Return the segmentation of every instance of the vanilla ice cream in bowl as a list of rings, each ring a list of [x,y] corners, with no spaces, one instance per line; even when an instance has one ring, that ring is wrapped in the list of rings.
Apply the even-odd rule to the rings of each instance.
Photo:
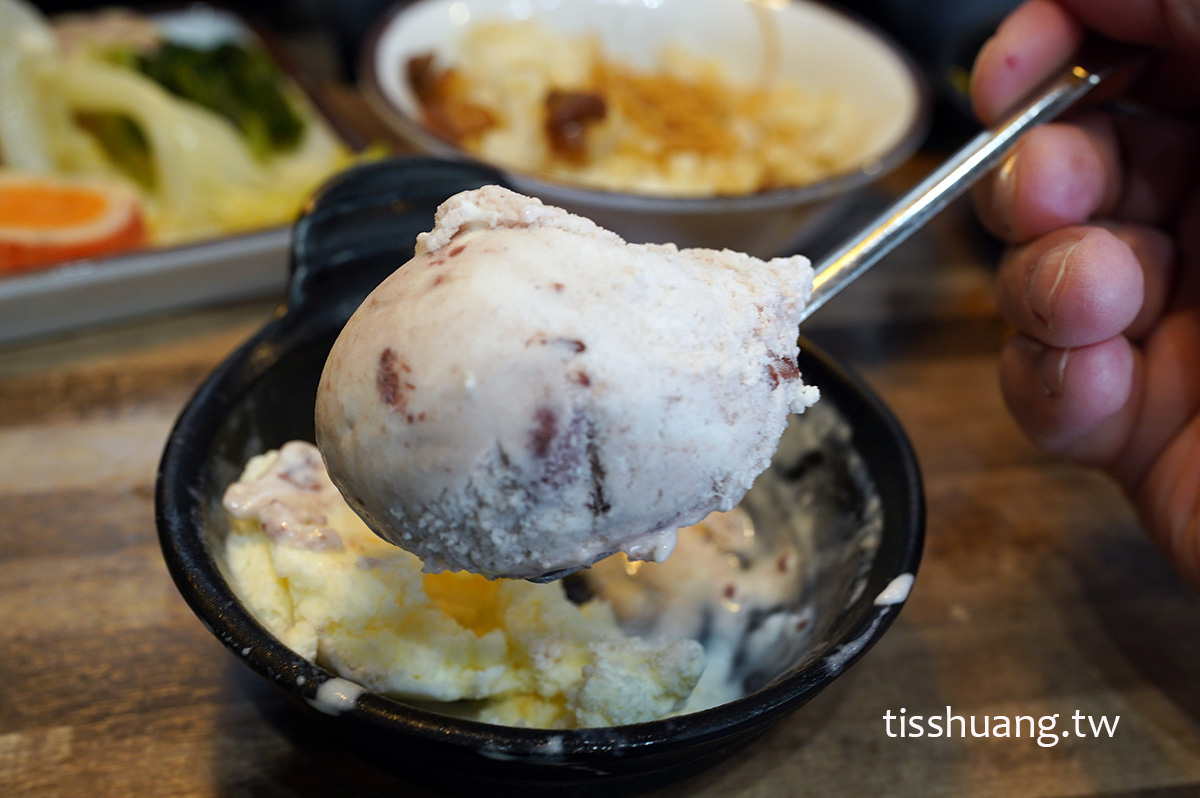
[[[504,174],[478,164],[419,158],[364,164],[325,186],[296,226],[291,287],[284,310],[217,368],[182,412],[162,457],[156,499],[160,537],[169,570],[192,609],[231,652],[363,756],[409,780],[444,789],[640,791],[673,782],[733,754],[807,701],[860,658],[894,621],[913,582],[923,540],[923,502],[916,460],[899,425],[871,390],[802,338],[797,348],[795,318],[811,290],[811,270],[803,258],[763,261],[740,253],[629,244],[593,222],[512,190]]]
[[[512,187],[582,215],[632,241],[734,249],[763,257],[794,251],[830,225],[861,190],[909,158],[927,130],[927,91],[911,60],[881,32],[824,4],[802,0],[638,0],[616,3],[599,0],[418,0],[400,5],[381,20],[364,46],[359,76],[364,92],[383,120],[421,152],[485,163],[501,169]]]

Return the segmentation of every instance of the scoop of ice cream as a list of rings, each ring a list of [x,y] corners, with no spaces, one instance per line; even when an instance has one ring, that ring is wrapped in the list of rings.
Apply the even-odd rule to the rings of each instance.
[[[418,555],[427,571],[465,570],[492,576],[528,577],[587,564],[617,550],[639,559],[664,559],[674,545],[675,529],[734,506],[767,465],[791,412],[800,412],[817,399],[817,390],[802,383],[796,362],[799,315],[812,290],[812,270],[803,256],[762,261],[737,252],[629,244],[590,221],[494,185],[453,196],[438,209],[434,229],[418,238],[415,257],[383,282],[356,311],[332,348],[318,387],[316,437],[335,485],[378,535]]]

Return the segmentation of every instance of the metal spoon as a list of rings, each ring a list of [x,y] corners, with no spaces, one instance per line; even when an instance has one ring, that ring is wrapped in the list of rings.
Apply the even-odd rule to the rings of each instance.
[[[835,249],[813,267],[816,272],[813,294],[801,317],[805,319],[915,232],[999,164],[1009,153],[1019,137],[1034,126],[1053,120],[1114,74],[1132,65],[1145,56],[1145,51],[1095,37],[1078,51],[1068,67],[1037,90],[1001,123],[980,132],[945,162],[862,230]]]

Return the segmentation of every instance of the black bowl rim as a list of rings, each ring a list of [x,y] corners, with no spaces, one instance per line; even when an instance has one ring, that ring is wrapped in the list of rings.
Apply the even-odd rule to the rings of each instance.
[[[170,434],[159,467],[156,484],[156,520],[165,562],[183,597],[205,626],[236,656],[278,687],[320,709],[318,687],[337,676],[298,655],[268,632],[237,599],[221,573],[196,517],[207,497],[194,495],[191,477],[207,460],[207,445],[247,389],[266,375],[283,354],[316,339],[324,330],[305,330],[302,312],[286,312],[282,312],[219,365],[186,405]],[[553,730],[506,727],[457,718],[422,709],[365,690],[346,714],[377,728],[412,736],[435,745],[449,745],[526,761],[601,758],[614,752],[667,752],[700,742],[724,738],[758,729],[800,706],[862,656],[878,640],[895,619],[904,601],[871,605],[860,621],[829,645],[829,652],[751,695],[714,708],[662,720],[617,727]],[[896,569],[879,577],[888,580],[917,571],[924,543],[925,515],[924,496],[916,456],[897,419],[868,386],[810,342],[801,340],[802,354],[820,364],[884,426],[898,456],[895,464],[911,503]]]
[[[433,134],[389,98],[380,85],[375,66],[381,39],[397,18],[429,0],[396,3],[369,28],[360,51],[357,73],[360,91],[387,126],[431,156],[499,169],[513,186],[524,193],[544,196],[548,201],[611,211],[688,216],[759,212],[769,209],[803,205],[846,195],[881,178],[908,160],[924,141],[932,120],[932,91],[924,73],[910,54],[882,29],[858,15],[832,5],[807,0],[870,34],[902,64],[916,94],[917,107],[907,129],[889,150],[865,160],[860,168],[804,185],[743,194],[702,197],[639,194],[585,187],[503,167],[476,157]]]

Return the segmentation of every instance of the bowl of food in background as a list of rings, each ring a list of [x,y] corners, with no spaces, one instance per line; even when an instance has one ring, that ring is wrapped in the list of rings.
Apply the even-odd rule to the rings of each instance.
[[[628,794],[673,782],[715,764],[745,746],[840,676],[885,633],[908,597],[923,547],[924,507],[917,460],[900,426],[871,390],[805,340],[796,367],[822,394],[816,405],[792,418],[769,468],[738,507],[681,532],[677,551],[662,564],[630,562],[620,554],[560,581],[542,584],[456,572],[423,574],[417,558],[376,538],[340,499],[313,444],[316,392],[330,347],[353,310],[413,252],[416,236],[432,227],[435,207],[455,193],[505,181],[495,169],[443,159],[417,158],[368,163],[342,174],[321,191],[297,226],[287,309],[230,356],[204,383],[180,416],[164,450],[156,491],[157,522],[166,564],[184,597],[204,624],[237,657],[362,756],[407,780],[454,792]]]
[[[642,0],[621,3],[488,0],[419,0],[399,7],[380,21],[364,46],[360,73],[364,92],[383,119],[422,153],[482,162],[500,168],[516,189],[588,217],[632,241],[735,249],[764,257],[794,250],[832,222],[856,192],[904,162],[921,143],[927,128],[927,92],[910,59],[884,35],[847,15],[819,3],[736,0]]]

